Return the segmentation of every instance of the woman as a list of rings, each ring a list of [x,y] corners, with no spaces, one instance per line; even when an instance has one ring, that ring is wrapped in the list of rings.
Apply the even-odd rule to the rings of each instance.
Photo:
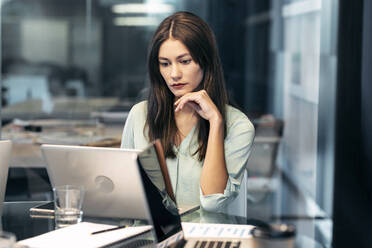
[[[178,12],[164,19],[155,32],[150,48],[148,60],[148,66],[150,81],[150,92],[147,101],[136,104],[129,113],[124,129],[121,148],[143,149],[153,140],[160,139],[164,149],[167,160],[167,164],[177,202],[184,204],[199,204],[208,211],[224,211],[225,207],[233,200],[238,193],[247,161],[249,156],[254,136],[254,127],[245,115],[235,108],[229,106],[222,69],[214,36],[208,25],[200,17],[188,12]]]

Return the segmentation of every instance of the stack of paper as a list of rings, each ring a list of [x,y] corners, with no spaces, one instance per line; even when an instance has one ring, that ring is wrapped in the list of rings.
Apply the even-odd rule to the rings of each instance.
[[[85,222],[74,225],[53,231],[31,238],[20,241],[16,244],[27,246],[31,248],[48,248],[52,247],[57,248],[61,247],[66,248],[80,247],[91,248],[100,247],[111,244],[118,241],[124,240],[142,233],[144,233],[152,229],[152,226],[146,226],[128,227],[92,235],[93,231],[94,232],[116,227],[112,225],[100,224]]]

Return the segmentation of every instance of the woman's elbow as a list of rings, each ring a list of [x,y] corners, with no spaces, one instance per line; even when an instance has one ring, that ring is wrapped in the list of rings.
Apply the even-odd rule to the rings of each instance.
[[[218,212],[216,213],[224,212],[224,210],[228,201],[228,199],[221,194],[216,194],[214,195],[202,196],[200,200],[200,204],[202,209],[209,212]]]

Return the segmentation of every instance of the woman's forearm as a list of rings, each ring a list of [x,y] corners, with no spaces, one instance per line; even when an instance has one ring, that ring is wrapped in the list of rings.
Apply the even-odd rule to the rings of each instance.
[[[228,173],[226,167],[224,152],[224,121],[220,118],[215,119],[217,120],[210,121],[210,129],[209,133],[207,149],[205,158],[201,174],[200,180],[200,184],[203,195],[206,195],[219,193],[223,193],[228,179]]]

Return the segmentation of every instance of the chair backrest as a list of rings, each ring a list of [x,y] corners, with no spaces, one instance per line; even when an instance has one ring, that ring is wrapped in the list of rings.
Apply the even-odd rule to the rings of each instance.
[[[246,218],[247,216],[247,172],[245,169],[242,181],[240,188],[240,191],[238,195],[234,201],[228,205],[227,209],[227,213],[232,215],[244,217]]]
[[[8,140],[1,141],[0,139],[0,216],[2,215],[3,203],[5,195],[5,191],[7,182],[10,159],[11,156],[12,142]]]

